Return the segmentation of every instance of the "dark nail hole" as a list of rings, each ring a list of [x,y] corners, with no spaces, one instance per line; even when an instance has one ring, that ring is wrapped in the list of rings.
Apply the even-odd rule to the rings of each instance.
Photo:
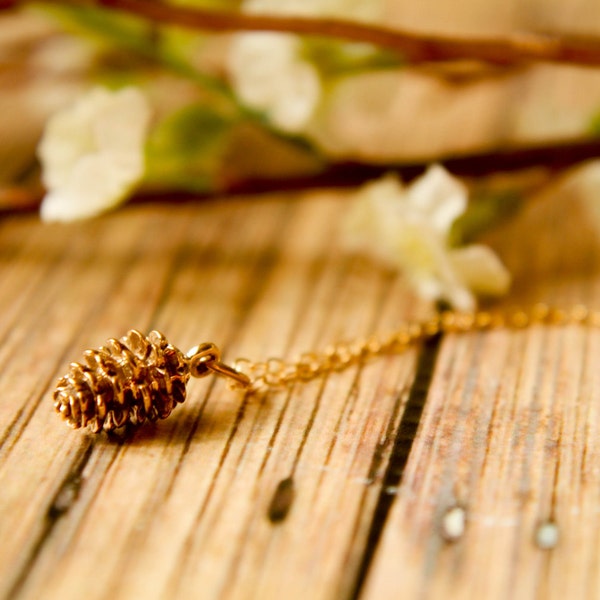
[[[285,519],[290,509],[294,499],[294,486],[293,479],[290,477],[280,481],[276,489],[268,509],[268,519],[273,523],[279,523]]]

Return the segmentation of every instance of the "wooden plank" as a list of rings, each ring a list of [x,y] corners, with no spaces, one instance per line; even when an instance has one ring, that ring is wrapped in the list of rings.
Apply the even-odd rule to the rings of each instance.
[[[1,451],[0,482],[3,492],[0,502],[0,512],[3,516],[0,527],[4,540],[2,552],[6,574],[1,578],[3,590],[7,591],[35,554],[37,541],[42,539],[52,522],[47,514],[55,494],[81,453],[85,453],[90,441],[80,436],[66,436],[56,428],[49,406],[48,392],[66,361],[78,358],[69,356],[74,347],[84,347],[94,338],[106,339],[110,333],[105,327],[124,329],[147,308],[131,300],[156,295],[161,289],[152,290],[153,283],[146,271],[134,270],[152,256],[149,233],[163,227],[158,217],[142,218],[128,214],[114,220],[108,219],[84,225],[43,227],[33,217],[10,225],[35,242],[24,250],[20,267],[24,283],[31,278],[39,280],[15,324],[8,325],[9,333],[3,341],[3,350],[9,359],[5,361],[1,379],[4,417],[2,421],[4,442]],[[3,295],[7,300],[19,299],[22,289],[17,285],[3,287]],[[168,257],[168,236],[162,249]],[[18,522],[10,517],[19,513]],[[162,267],[157,261],[157,272]]]
[[[277,597],[283,594],[327,598],[352,596],[363,567],[368,577],[361,597],[390,596],[399,580],[405,593],[502,595],[510,586],[524,594],[538,586],[583,592],[596,582],[591,567],[597,559],[598,449],[596,445],[598,380],[593,361],[600,340],[596,331],[547,328],[450,337],[442,345],[417,439],[398,487],[390,486],[390,467],[404,466],[391,458],[397,432],[411,423],[403,417],[415,370],[415,352],[389,358],[268,396],[247,400],[214,381],[193,382],[189,401],[170,419],[119,441],[67,431],[50,411],[49,395],[54,380],[81,351],[131,327],[162,327],[183,349],[205,338],[223,342],[226,356],[289,356],[339,339],[392,329],[407,316],[422,316],[423,308],[409,297],[401,281],[369,262],[347,256],[339,250],[333,226],[343,213],[346,198],[324,194],[303,202],[282,198],[181,207],[138,207],[82,225],[46,227],[30,217],[9,220],[0,230],[3,370],[0,374],[3,444],[0,453],[1,593],[26,598],[76,598],[84,588],[91,597],[192,597],[200,590],[208,597]],[[518,278],[512,300],[527,303],[544,298],[559,302],[598,301],[597,242],[588,220],[566,188],[552,197],[540,198],[520,221],[491,237]],[[455,503],[467,509],[467,534],[452,546],[442,540],[439,522]],[[278,483],[291,477],[295,494],[286,519],[275,524],[267,516]],[[556,551],[542,551],[531,543],[538,523],[556,521],[561,537]],[[371,547],[377,551],[369,569]]]
[[[67,431],[51,411],[50,396],[54,381],[81,352],[131,328],[160,328],[182,349],[208,338],[222,344],[226,357],[291,357],[334,341],[395,328],[401,320],[425,315],[429,308],[413,300],[402,281],[372,263],[347,256],[338,248],[335,227],[345,209],[345,197],[322,193],[295,200],[286,196],[191,206],[135,207],[91,222],[69,226],[41,226],[34,216],[8,219],[0,227],[0,596],[24,598],[264,598],[517,597],[594,597],[598,588],[600,450],[598,445],[600,377],[594,363],[600,346],[600,332],[573,327],[449,336],[440,345],[387,358],[287,390],[247,399],[214,380],[192,382],[188,401],[169,420],[118,438]],[[559,114],[554,131],[580,131],[592,107],[598,78],[592,73],[539,69],[509,81],[480,81],[456,87],[420,73],[411,76],[413,93],[401,86],[393,126],[385,120],[384,136],[357,133],[357,150],[393,155],[399,138],[406,153],[475,145],[548,131],[548,120]],[[526,305],[538,300],[599,305],[598,238],[568,190],[539,199],[518,222],[490,237],[518,278],[511,301]],[[445,2],[427,7],[405,2],[398,14],[404,25],[478,32],[512,29],[515,21],[560,25],[568,8],[540,12],[537,3],[497,5],[493,23],[488,8],[473,0],[460,8],[465,20],[450,24],[457,3]],[[539,525],[556,523],[560,540],[555,549],[540,549],[534,542]],[[465,509],[466,529],[461,537],[459,523],[443,526],[448,509]],[[595,0],[580,3],[577,19],[594,13]],[[284,480],[286,490],[273,517],[273,499]],[[559,100],[544,105],[538,90]],[[534,110],[522,117],[524,98]]]
[[[437,598],[529,598],[596,597],[600,586],[596,565],[599,558],[600,446],[598,441],[600,377],[595,361],[600,347],[600,330],[577,326],[559,327],[536,326],[531,329],[448,336],[442,345],[420,428],[362,595],[366,598],[399,596]],[[495,238],[518,277],[512,300],[550,299],[564,306],[582,301],[597,307],[600,251],[595,234],[571,189],[562,187],[540,199],[516,224],[502,229]],[[446,512],[456,506],[466,511],[465,534],[448,543],[444,528]],[[557,527],[559,541],[555,548],[543,548],[536,540],[543,523]]]
[[[10,389],[14,403],[4,404],[8,442],[1,451],[0,481],[3,491],[0,520],[5,541],[0,549],[3,593],[29,598],[70,598],[86,588],[89,597],[192,597],[199,589],[209,597],[244,597],[251,589],[271,598],[292,584],[315,597],[346,595],[354,583],[350,575],[358,569],[393,438],[413,374],[415,353],[391,358],[277,393],[248,400],[216,381],[194,381],[189,400],[170,420],[145,428],[123,442],[68,431],[51,412],[49,396],[54,379],[86,346],[96,346],[130,327],[160,327],[183,349],[205,338],[224,342],[227,357],[242,354],[264,359],[267,351],[289,357],[332,341],[392,329],[401,317],[419,310],[390,273],[338,251],[332,226],[344,211],[344,199],[326,194],[305,204],[282,199],[177,209],[137,208],[84,225],[47,227],[28,217],[18,221],[23,235],[36,240],[35,259],[23,248],[23,279],[36,281],[22,311],[33,318],[22,323],[22,334],[7,347],[13,367],[0,374],[0,388]],[[280,480],[291,477],[294,482],[295,496],[285,522],[275,524],[268,519],[268,508]],[[26,497],[31,498],[17,525],[11,518]],[[7,300],[19,294],[15,286],[4,290]]]

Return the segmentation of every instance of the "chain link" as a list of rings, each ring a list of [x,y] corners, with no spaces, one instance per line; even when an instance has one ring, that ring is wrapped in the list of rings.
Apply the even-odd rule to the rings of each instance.
[[[250,379],[250,390],[257,391],[261,389],[283,387],[299,382],[312,380],[324,374],[345,369],[384,354],[401,353],[412,346],[441,334],[467,333],[504,328],[521,329],[539,325],[580,325],[600,328],[600,311],[592,311],[584,305],[576,305],[567,310],[539,303],[526,310],[519,309],[505,312],[492,312],[486,311],[464,312],[445,311],[430,319],[423,321],[404,323],[393,333],[381,336],[372,336],[329,346],[322,352],[305,352],[294,362],[287,362],[280,358],[272,358],[257,362],[246,359],[238,359],[233,367]]]

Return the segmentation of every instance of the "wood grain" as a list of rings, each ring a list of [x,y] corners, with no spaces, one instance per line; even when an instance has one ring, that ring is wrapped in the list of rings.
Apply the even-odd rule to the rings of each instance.
[[[600,594],[600,409],[600,331],[576,327],[546,327],[451,336],[320,379],[256,397],[243,397],[215,378],[190,382],[188,400],[167,421],[109,437],[68,430],[53,413],[50,398],[55,381],[82,352],[132,328],[161,330],[183,350],[208,339],[220,344],[227,362],[239,356],[290,358],[336,341],[395,329],[401,321],[428,316],[434,308],[415,299],[400,276],[342,250],[336,227],[348,205],[348,193],[313,192],[194,204],[134,206],[86,223],[44,226],[35,215],[7,217],[0,224],[0,597],[23,600],[243,599],[532,598],[598,598]],[[513,138],[582,131],[597,99],[597,74],[539,69],[499,82],[475,81],[459,87],[417,72],[415,87],[402,88],[390,119],[381,119],[386,135],[356,133],[356,148],[369,157],[397,151],[381,142],[403,140],[402,152],[480,146]],[[574,189],[565,183],[528,200],[528,208],[517,220],[493,232],[488,239],[516,277],[507,306],[544,301],[566,306],[581,302],[600,307],[599,234]],[[494,10],[476,0],[460,4],[446,0],[433,4],[398,2],[397,18],[406,26],[461,33],[509,31],[519,26],[557,28],[565,21],[579,32],[597,11],[595,0],[578,3],[577,20],[560,2],[496,3]],[[557,546],[540,548],[539,526],[557,527]],[[464,534],[455,520],[449,537],[448,513],[465,515]]]
[[[53,381],[81,351],[133,326],[146,330],[157,326],[183,349],[207,338],[223,343],[228,356],[292,355],[339,339],[391,328],[401,317],[414,312],[392,275],[334,249],[332,226],[344,205],[339,198],[324,196],[303,204],[284,199],[180,209],[138,208],[79,226],[44,226],[29,217],[7,223],[2,246],[16,253],[5,266],[5,282],[11,274],[20,280],[5,288],[4,300],[8,306],[29,289],[17,326],[3,313],[3,327],[10,331],[2,346],[10,358],[1,377],[4,386],[2,468],[2,584],[4,593],[21,597],[74,598],[83,588],[90,597],[194,597],[198,589],[207,597],[239,597],[252,588],[263,597],[275,597],[292,583],[325,598],[347,593],[353,579],[341,575],[359,562],[393,438],[411,382],[415,356],[413,352],[257,399],[246,399],[214,381],[194,381],[188,402],[170,419],[119,440],[71,432],[52,414],[49,397]],[[292,477],[297,491],[286,521],[275,526],[268,520],[267,509],[280,480]],[[36,241],[15,250],[16,239],[23,236]],[[338,551],[331,553],[332,540],[339,540]]]
[[[598,571],[600,446],[598,442],[600,381],[596,358],[600,343],[600,331],[574,326],[560,328],[535,327],[521,331],[503,331],[447,337],[442,344],[420,426],[364,590],[364,597],[393,597],[401,593],[411,597],[444,598],[556,598],[567,597],[595,598],[600,590]],[[518,278],[513,300],[528,302],[543,297],[564,306],[583,300],[591,305],[598,305],[599,251],[597,234],[590,228],[589,218],[577,208],[577,199],[564,188],[543,197],[510,228],[497,232],[497,242],[507,248],[505,254]],[[449,544],[443,537],[444,514],[456,505],[466,511],[465,535]],[[535,543],[539,527],[550,522],[558,528],[559,540],[555,548],[545,550]],[[572,202],[567,218],[564,201]]]
[[[290,357],[333,341],[393,329],[402,319],[426,316],[428,308],[414,301],[401,280],[369,261],[348,255],[340,247],[335,226],[346,206],[345,196],[323,193],[304,198],[283,197],[179,207],[136,207],[85,224],[47,226],[30,216],[6,220],[0,229],[1,344],[0,553],[1,596],[23,598],[109,598],[338,598],[413,597],[558,597],[573,592],[590,598],[599,584],[594,566],[598,558],[600,454],[598,445],[600,378],[594,362],[600,347],[600,332],[574,327],[546,327],[455,336],[283,391],[247,399],[214,380],[193,381],[188,401],[166,421],[118,437],[69,431],[53,414],[49,398],[54,380],[82,351],[132,327],[161,329],[183,349],[205,339],[219,341],[227,357]],[[514,301],[598,302],[597,239],[569,191],[561,188],[533,202],[519,220],[490,237],[517,275]],[[466,509],[466,533],[452,544],[445,540],[440,522],[453,505]],[[534,542],[538,525],[555,522],[560,536],[556,549],[541,550]],[[269,518],[275,493],[283,480],[292,482],[282,519]]]

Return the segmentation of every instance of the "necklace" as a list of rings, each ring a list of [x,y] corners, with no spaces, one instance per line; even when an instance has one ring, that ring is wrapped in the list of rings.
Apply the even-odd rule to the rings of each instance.
[[[583,305],[576,305],[568,310],[537,304],[527,310],[504,312],[481,311],[467,312],[444,311],[429,320],[406,323],[390,334],[359,339],[330,346],[322,352],[307,352],[291,363],[277,357],[261,361],[238,359],[231,366],[221,362],[220,350],[213,343],[203,343],[184,353],[168,342],[163,334],[154,330],[146,336],[134,329],[120,339],[110,339],[101,348],[85,351],[83,363],[71,363],[68,373],[59,380],[53,396],[55,409],[72,428],[89,427],[93,432],[110,431],[127,424],[140,425],[147,421],[167,418],[175,407],[186,399],[186,385],[191,377],[202,377],[213,374],[228,378],[232,387],[251,393],[261,390],[288,386],[351,367],[385,354],[398,353],[438,335],[475,332],[503,328],[517,329],[542,325],[572,325],[600,327],[600,311],[593,311]]]

